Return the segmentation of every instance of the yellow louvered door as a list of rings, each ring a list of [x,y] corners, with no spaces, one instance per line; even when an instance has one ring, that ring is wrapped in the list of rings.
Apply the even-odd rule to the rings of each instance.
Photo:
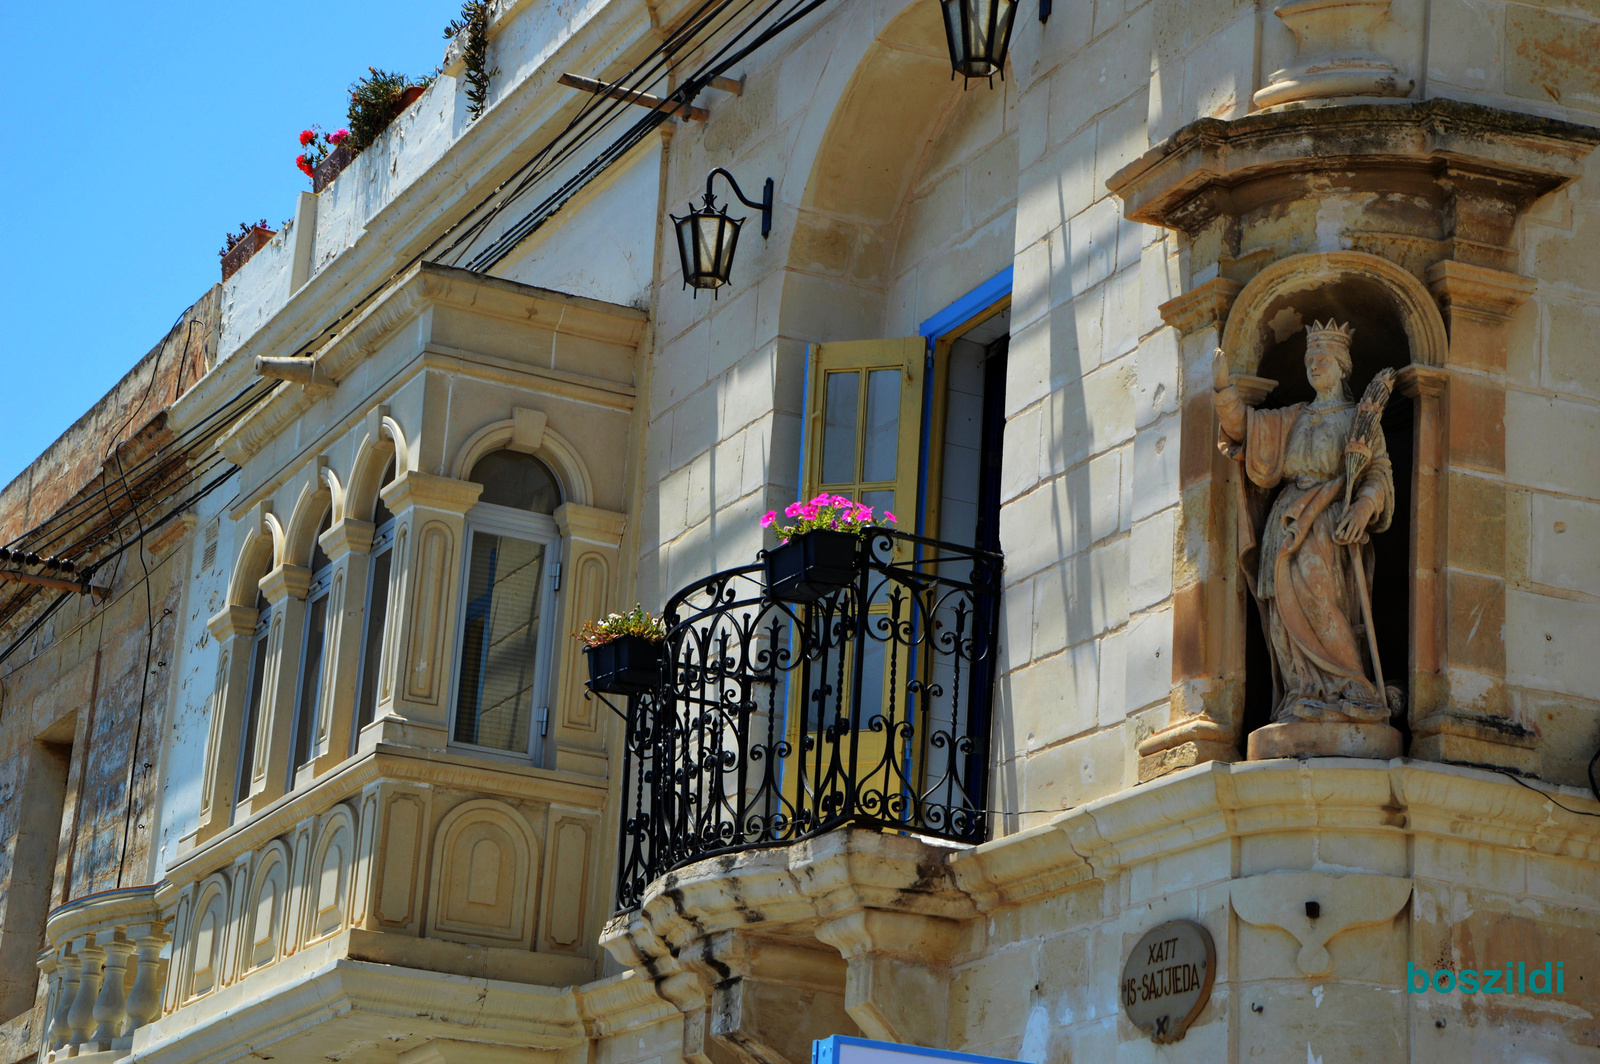
[[[843,496],[872,508],[876,517],[887,511],[897,516],[896,529],[915,531],[926,346],[921,336],[883,340],[836,342],[811,346],[808,382],[804,499],[823,493]],[[904,721],[908,655],[890,632],[897,606],[878,580],[872,580],[873,594],[867,610],[868,635],[862,642],[860,698],[853,697],[857,653],[850,638],[840,638],[823,658],[813,662],[805,681],[792,684],[787,737],[793,752],[782,783],[786,802],[802,804],[823,820],[831,803],[841,800],[846,778],[856,778],[861,793],[889,801],[902,790],[898,775],[883,766],[898,724]],[[829,622],[822,615],[828,604],[811,605],[812,631]],[[901,600],[897,610],[902,620],[908,616],[908,604]]]

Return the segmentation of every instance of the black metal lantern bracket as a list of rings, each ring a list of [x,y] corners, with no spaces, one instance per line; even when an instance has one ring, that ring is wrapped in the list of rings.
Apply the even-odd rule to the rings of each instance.
[[[762,221],[761,230],[764,238],[769,237],[772,223],[774,192],[774,180],[770,177],[765,180],[763,200],[757,202],[746,197],[733,175],[724,167],[716,167],[708,175],[706,183],[705,202],[707,209],[714,208],[713,180],[719,174],[725,178],[737,200],[748,208],[761,210]]]

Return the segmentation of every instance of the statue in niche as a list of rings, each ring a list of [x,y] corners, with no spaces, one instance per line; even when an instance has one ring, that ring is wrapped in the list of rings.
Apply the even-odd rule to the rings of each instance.
[[[1379,421],[1392,384],[1393,371],[1381,370],[1358,406],[1348,394],[1353,328],[1330,322],[1307,326],[1306,373],[1317,394],[1313,401],[1265,411],[1248,405],[1229,376],[1226,360],[1219,349],[1214,360],[1215,405],[1221,425],[1219,449],[1242,465],[1238,560],[1260,612],[1272,662],[1273,724],[1346,722],[1385,725],[1400,699],[1399,689],[1384,687],[1371,620],[1372,535],[1390,527],[1395,501],[1392,467]]]

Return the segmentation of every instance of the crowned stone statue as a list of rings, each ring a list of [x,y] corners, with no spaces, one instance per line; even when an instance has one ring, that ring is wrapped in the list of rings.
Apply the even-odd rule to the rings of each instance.
[[[1398,708],[1399,689],[1385,689],[1372,626],[1372,534],[1387,530],[1395,503],[1392,467],[1380,423],[1384,405],[1392,388],[1392,370],[1381,370],[1358,405],[1346,389],[1352,368],[1350,347],[1354,329],[1331,321],[1308,326],[1305,362],[1306,374],[1317,396],[1311,401],[1277,409],[1253,409],[1230,380],[1224,356],[1219,349],[1214,362],[1214,401],[1220,422],[1219,449],[1241,464],[1238,559],[1259,611],[1272,662],[1274,745],[1258,752],[1257,734],[1251,736],[1251,756],[1285,756],[1294,753],[1398,754],[1398,733],[1388,726],[1391,708]],[[1331,745],[1316,737],[1327,735],[1322,729],[1286,729],[1274,725],[1366,725],[1344,730],[1345,736]]]

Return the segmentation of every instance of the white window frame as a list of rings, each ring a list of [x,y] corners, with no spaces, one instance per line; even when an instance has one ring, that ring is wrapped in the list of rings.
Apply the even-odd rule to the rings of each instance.
[[[248,815],[250,800],[248,794],[248,775],[254,767],[246,761],[254,761],[254,730],[259,729],[260,715],[264,707],[259,702],[265,692],[256,689],[264,683],[271,664],[270,660],[264,660],[260,679],[255,676],[256,655],[270,655],[270,628],[275,606],[269,601],[259,609],[249,646],[250,657],[247,664],[245,698],[240,710],[241,714],[240,734],[232,805],[230,809],[230,823],[235,823]],[[251,720],[251,699],[257,699],[256,721]],[[247,792],[244,798],[238,798],[240,791]]]
[[[558,623],[561,540],[558,524],[548,515],[487,503],[478,503],[466,512],[457,607],[447,736],[449,747],[492,756],[508,757],[539,764],[543,757],[553,683],[552,666],[555,650],[554,630]],[[508,536],[542,544],[545,549],[544,573],[540,604],[541,630],[537,638],[529,735],[524,752],[462,742],[455,739],[462,668],[473,536],[478,532]]]
[[[301,629],[299,663],[295,673],[294,705],[290,738],[288,776],[285,790],[293,792],[300,771],[315,762],[314,737],[319,705],[312,705],[310,721],[304,721],[302,701],[305,691],[305,672],[311,634],[311,619],[314,606],[319,600],[328,599],[335,567],[331,561],[313,576],[306,596]],[[323,636],[323,644],[319,658],[316,700],[318,704],[324,699],[325,691],[321,681],[328,676],[327,644],[329,631],[336,619],[327,614],[325,605]],[[313,733],[306,738],[308,758],[303,762],[296,763],[296,750],[300,743],[302,723]]]
[[[360,637],[349,753],[353,755],[358,748],[361,729],[359,722],[362,710],[361,697],[367,678],[367,648],[371,634],[372,606],[376,585],[377,561],[380,555],[393,550],[397,520],[392,514],[382,525],[375,530],[373,543],[368,554],[368,570]],[[382,676],[383,656],[388,647],[383,642],[385,633],[380,632],[379,658],[372,664],[378,675]],[[389,580],[393,579],[394,557],[391,552]],[[387,623],[387,614],[393,607],[393,602],[386,602],[385,626]],[[374,722],[377,714],[374,702]]]

